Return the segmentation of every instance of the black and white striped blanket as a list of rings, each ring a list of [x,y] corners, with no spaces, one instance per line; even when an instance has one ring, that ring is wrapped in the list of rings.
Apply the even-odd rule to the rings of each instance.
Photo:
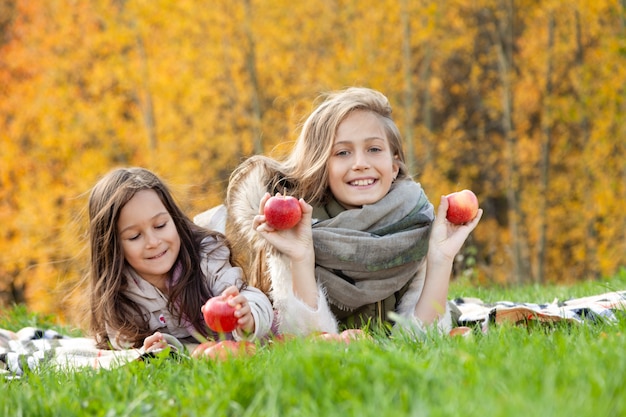
[[[26,327],[17,332],[0,329],[0,373],[9,378],[21,377],[26,370],[53,369],[62,370],[82,368],[87,367],[95,369],[108,369],[142,358],[143,351],[139,349],[131,349],[120,351],[106,350],[96,348],[94,340],[89,338],[65,336],[55,331]]]

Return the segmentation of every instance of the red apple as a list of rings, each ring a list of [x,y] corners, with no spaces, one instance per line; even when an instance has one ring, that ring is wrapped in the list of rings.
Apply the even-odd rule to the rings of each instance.
[[[236,329],[238,318],[234,315],[236,308],[230,305],[224,296],[216,296],[209,299],[201,309],[204,316],[205,321],[211,330],[221,333],[231,332]]]
[[[230,359],[234,357],[248,355],[250,356],[255,354],[256,350],[256,345],[249,341],[240,341],[240,342],[229,340],[224,340],[209,346],[194,357],[207,357],[215,360],[222,361]]]
[[[289,196],[278,195],[269,198],[266,202],[264,208],[264,214],[268,225],[274,229],[279,230],[289,229],[296,225],[301,220],[302,213],[299,201],[295,197]]]
[[[470,337],[472,334],[472,329],[469,327],[464,326],[460,326],[454,328],[450,330],[449,334],[450,336],[459,337],[457,336],[464,337]]]
[[[464,189],[464,190],[452,193],[446,196],[448,201],[448,208],[446,217],[451,223],[459,225],[469,222],[476,216],[479,207],[476,195],[471,190]]]
[[[350,343],[351,341],[358,340],[367,339],[371,339],[371,337],[361,329],[346,329],[340,333],[340,335],[344,340],[346,343]]]
[[[366,339],[372,338],[360,329],[347,329],[339,333],[334,333],[322,332],[312,333],[310,337],[317,340],[333,341],[337,341],[349,344],[353,341],[357,340]]]
[[[310,335],[310,337],[316,340],[335,341],[346,342],[346,341],[340,334],[336,333],[322,332],[318,332],[320,333],[314,333]]]
[[[194,348],[191,354],[192,358],[198,358],[204,356],[205,352],[206,351],[210,348],[218,343],[219,342],[213,341],[207,341],[200,344]]]

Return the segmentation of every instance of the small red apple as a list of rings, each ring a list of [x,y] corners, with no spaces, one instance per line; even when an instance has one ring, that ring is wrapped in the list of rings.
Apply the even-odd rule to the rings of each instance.
[[[216,296],[209,299],[201,309],[205,321],[211,330],[221,333],[231,332],[236,329],[237,326],[238,318],[234,315],[236,308],[230,305],[224,296]]]
[[[191,354],[192,358],[198,358],[204,356],[205,352],[206,351],[210,348],[218,343],[219,342],[213,341],[207,341],[200,344],[194,348]]]
[[[320,333],[314,333],[310,335],[310,337],[316,340],[332,341],[336,341],[345,342],[345,340],[340,334],[336,333],[322,332],[318,332]]]
[[[207,357],[214,360],[223,361],[235,357],[248,355],[249,356],[254,355],[256,351],[256,345],[249,341],[241,341],[239,342],[231,340],[224,340],[209,346],[195,356],[198,357]]]
[[[451,223],[459,225],[471,221],[477,214],[479,206],[477,197],[472,191],[465,189],[464,190],[452,193],[446,196],[449,204],[446,217]]]
[[[315,333],[311,335],[312,339],[331,341],[337,341],[342,342],[348,344],[356,340],[366,339],[370,339],[370,336],[365,333],[360,329],[347,329],[339,333],[329,333],[327,332]]]
[[[346,329],[340,333],[340,336],[348,343],[355,340],[371,339],[371,337],[361,329]]]
[[[295,226],[300,220],[302,216],[302,213],[299,201],[295,197],[284,195],[277,195],[269,198],[264,205],[264,214],[268,225],[274,229],[279,230],[289,229]]]
[[[449,335],[455,337],[471,337],[472,335],[472,330],[470,327],[464,326],[460,326],[454,328],[450,330]]]

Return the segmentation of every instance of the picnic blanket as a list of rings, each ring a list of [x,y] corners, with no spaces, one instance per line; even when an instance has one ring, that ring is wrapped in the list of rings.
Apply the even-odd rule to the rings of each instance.
[[[491,326],[507,322],[513,324],[527,324],[531,322],[551,323],[562,322],[578,323],[589,322],[596,323],[616,322],[618,312],[626,312],[626,291],[615,291],[586,297],[570,299],[564,301],[555,299],[551,302],[542,304],[505,301],[500,301],[492,303],[486,303],[479,299],[473,298],[458,298],[451,301],[461,312],[457,322],[458,326],[480,327],[484,332]]]
[[[9,378],[21,377],[27,369],[35,370],[46,367],[62,370],[82,368],[86,367],[96,369],[109,369],[142,358],[144,354],[143,349],[129,349],[121,351],[98,349],[93,339],[81,337],[70,337],[59,333],[53,330],[48,330],[26,327],[16,332],[0,329],[0,373]]]
[[[27,369],[35,371],[48,369],[69,370],[84,368],[101,369],[109,369],[152,356],[141,349],[115,350],[105,350],[96,348],[94,339],[68,336],[55,331],[26,327],[17,332],[0,329],[0,374],[8,378],[20,378]],[[506,322],[518,325],[525,325],[531,323],[554,323],[558,322],[581,323],[615,323],[619,313],[626,313],[626,291],[615,291],[588,297],[578,298],[562,301],[555,299],[551,302],[542,304],[501,301],[486,303],[479,299],[466,297],[450,300],[460,312],[457,322],[458,326],[477,329],[487,332],[488,328]],[[184,347],[172,344],[174,350],[184,351]]]

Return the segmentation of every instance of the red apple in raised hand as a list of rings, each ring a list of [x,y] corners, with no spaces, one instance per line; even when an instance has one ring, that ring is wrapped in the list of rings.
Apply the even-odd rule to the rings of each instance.
[[[264,206],[264,213],[267,224],[274,229],[279,230],[289,229],[295,226],[300,220],[302,216],[302,212],[299,201],[295,197],[282,195],[269,197]]]
[[[477,197],[472,191],[465,189],[464,190],[452,193],[446,196],[448,203],[448,207],[446,217],[451,223],[459,225],[466,223],[474,219],[477,214],[479,206]]]
[[[209,299],[201,309],[206,323],[211,330],[221,333],[231,332],[236,329],[237,325],[238,319],[235,315],[236,308],[230,305],[226,297],[222,296],[216,296]]]

